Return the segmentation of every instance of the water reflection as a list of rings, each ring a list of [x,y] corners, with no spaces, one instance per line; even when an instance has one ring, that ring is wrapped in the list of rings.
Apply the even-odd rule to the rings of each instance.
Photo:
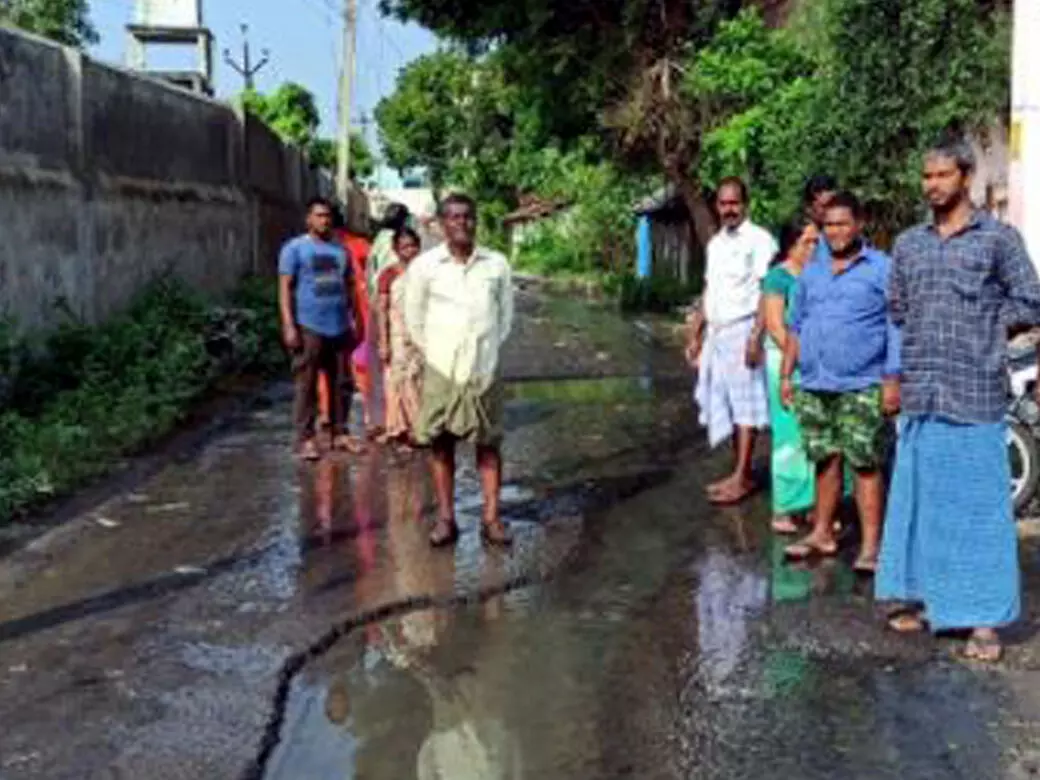
[[[501,668],[493,659],[509,657],[503,636],[504,610],[501,596],[466,610],[422,610],[367,627],[348,638],[328,659],[327,681],[319,710],[323,715],[325,724],[299,723],[294,733],[337,729],[342,736],[337,742],[352,745],[345,773],[321,775],[379,780],[435,780],[512,780],[522,776],[520,743],[506,724]],[[353,482],[352,518],[360,532],[357,545],[359,559],[368,554],[364,530],[370,523],[365,505],[385,497],[387,517],[385,547],[375,546],[372,554],[380,556],[379,597],[382,603],[420,594],[452,593],[456,581],[456,556],[430,554],[423,516],[429,489],[423,464],[417,460],[388,470],[378,495],[367,489],[363,470]],[[498,583],[503,575],[504,557],[488,554],[481,559],[480,584]],[[343,512],[335,503],[335,487],[316,503],[318,519]],[[287,769],[300,759],[317,766],[314,756],[284,756],[279,764]],[[315,478],[316,494],[336,481]],[[297,742],[288,752],[298,752],[304,746]],[[305,721],[317,714],[303,714]],[[306,697],[306,688],[296,695]]]
[[[856,584],[856,576],[850,567],[844,562],[836,558],[821,560],[810,565],[787,561],[785,554],[785,547],[789,542],[781,537],[773,536],[769,543],[769,552],[771,572],[771,589],[773,603],[800,602],[809,600],[811,596],[847,596],[853,592]]]
[[[523,776],[520,742],[506,723],[502,687],[487,656],[488,647],[502,651],[494,640],[498,609],[492,605],[459,613],[424,611],[382,624],[365,637],[364,660],[330,683],[325,698],[325,712],[329,722],[349,732],[355,745],[353,776],[370,780],[517,780]]]
[[[734,685],[745,687],[747,680],[735,681],[747,647],[750,622],[768,605],[769,582],[752,554],[757,544],[754,527],[741,510],[735,508],[724,512],[731,543],[724,545],[712,545],[696,566],[699,579],[696,598],[698,644],[702,674],[709,690],[720,692]]]

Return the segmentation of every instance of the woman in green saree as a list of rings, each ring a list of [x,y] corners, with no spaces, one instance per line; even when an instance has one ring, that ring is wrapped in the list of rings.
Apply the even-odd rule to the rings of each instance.
[[[779,534],[793,534],[799,530],[799,524],[815,505],[815,469],[805,453],[799,424],[794,412],[783,405],[780,398],[780,368],[795,292],[801,271],[813,256],[819,236],[817,228],[806,218],[798,218],[787,224],[781,231],[779,252],[763,281],[760,315],[766,334],[765,355],[771,427],[771,470],[773,514],[773,529]]]

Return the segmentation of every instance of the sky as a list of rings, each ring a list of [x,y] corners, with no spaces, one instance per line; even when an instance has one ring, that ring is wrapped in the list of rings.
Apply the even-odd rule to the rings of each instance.
[[[334,134],[336,126],[338,62],[342,32],[341,0],[202,0],[204,22],[214,33],[215,86],[218,97],[231,97],[243,89],[242,77],[224,62],[224,49],[229,47],[235,60],[241,62],[242,36],[239,25],[248,24],[252,58],[255,63],[267,47],[271,60],[256,76],[256,86],[261,92],[272,90],[285,81],[296,81],[314,92],[322,118],[322,134]],[[392,91],[398,70],[410,61],[436,48],[436,40],[429,31],[414,25],[403,26],[378,15],[377,0],[358,0],[359,9],[355,89],[352,101],[352,124],[359,129],[362,115],[371,117],[378,100]],[[131,21],[135,0],[91,0],[91,17],[102,39],[90,52],[99,60],[121,64],[125,63],[126,43],[125,25]],[[148,66],[163,68],[179,68],[193,62],[193,51],[164,50],[150,49]],[[380,185],[396,186],[399,180],[393,171],[381,170]],[[368,125],[366,135],[374,149],[377,143],[374,119]]]

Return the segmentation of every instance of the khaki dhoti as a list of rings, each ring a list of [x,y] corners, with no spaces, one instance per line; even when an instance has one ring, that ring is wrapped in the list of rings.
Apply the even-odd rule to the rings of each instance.
[[[482,378],[462,384],[454,381],[427,365],[424,376],[421,405],[416,430],[416,441],[422,445],[428,445],[441,436],[446,435],[472,443],[478,446],[499,447],[504,434],[503,422],[504,394],[501,381],[497,379],[489,380]]]

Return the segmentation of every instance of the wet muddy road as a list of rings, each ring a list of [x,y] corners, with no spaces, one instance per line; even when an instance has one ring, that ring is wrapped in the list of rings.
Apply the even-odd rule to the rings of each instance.
[[[302,467],[288,457],[287,389],[275,388],[237,424],[127,493],[100,505],[0,562],[0,778],[208,778],[484,780],[502,778],[1027,778],[1040,772],[1040,657],[1035,614],[1015,633],[1007,662],[993,671],[964,666],[952,658],[955,642],[891,637],[878,630],[867,583],[857,581],[842,562],[809,571],[786,567],[767,531],[766,497],[735,510],[712,510],[701,497],[702,486],[725,468],[725,455],[708,455],[690,417],[688,381],[672,354],[648,341],[646,329],[572,302],[525,300],[522,331],[509,356],[505,510],[519,541],[511,553],[485,552],[474,530],[480,511],[475,474],[468,466],[460,476],[460,516],[466,532],[455,553],[428,550],[423,525],[432,501],[422,461],[391,462],[384,453]],[[1035,544],[1023,543],[1031,610],[1039,587]]]

